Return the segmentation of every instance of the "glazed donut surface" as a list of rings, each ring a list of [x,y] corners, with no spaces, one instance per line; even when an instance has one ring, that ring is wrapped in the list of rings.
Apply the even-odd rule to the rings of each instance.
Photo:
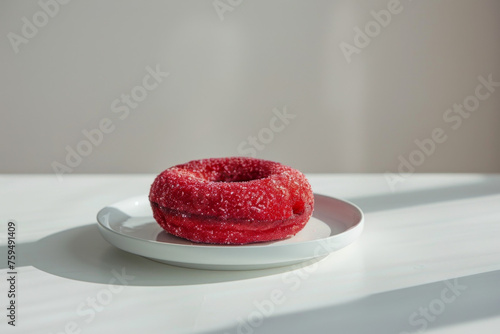
[[[303,174],[292,168],[276,162],[251,158],[236,157],[234,158],[217,158],[197,160],[169,168],[158,175],[151,187],[149,198],[152,206],[154,218],[168,233],[196,242],[224,244],[241,244],[282,239],[294,235],[304,227],[313,212],[313,196],[311,187]]]

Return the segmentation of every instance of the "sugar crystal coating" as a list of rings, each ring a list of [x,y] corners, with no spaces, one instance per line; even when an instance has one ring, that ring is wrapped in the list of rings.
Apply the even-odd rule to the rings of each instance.
[[[313,212],[313,195],[311,187],[304,175],[295,169],[276,162],[251,158],[236,157],[232,158],[217,158],[198,160],[175,166],[163,171],[152,184],[149,198],[153,209],[154,218],[167,232],[196,242],[238,244],[282,239],[294,235],[303,228]]]

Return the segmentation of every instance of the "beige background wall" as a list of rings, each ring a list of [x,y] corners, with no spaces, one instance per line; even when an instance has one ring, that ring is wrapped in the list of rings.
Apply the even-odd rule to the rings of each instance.
[[[495,0],[417,1],[296,1],[257,1],[221,0],[216,10],[212,1],[72,1],[67,4],[56,4],[55,0],[34,1],[1,1],[0,6],[0,173],[54,173],[54,166],[68,173],[158,172],[171,165],[202,157],[250,154],[254,149],[257,157],[281,161],[307,172],[379,172],[412,170],[418,172],[500,172],[500,87],[480,87],[478,76],[500,83],[500,2]],[[465,102],[475,111],[460,113],[446,110]],[[356,27],[372,29],[368,37],[356,33]],[[93,135],[93,143],[85,137],[84,129]],[[340,46],[352,53],[347,59]],[[414,140],[426,143],[420,150]],[[148,73],[158,71],[156,80]],[[374,21],[377,14],[383,25]]]

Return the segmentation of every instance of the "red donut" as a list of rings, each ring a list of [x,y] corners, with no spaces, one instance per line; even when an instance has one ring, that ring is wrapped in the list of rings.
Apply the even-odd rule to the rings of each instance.
[[[246,157],[233,157],[196,160],[169,168],[157,176],[152,185],[149,196],[155,220],[168,232],[176,236],[196,242],[220,244],[242,244],[283,239],[294,235],[304,227],[312,214],[314,202],[311,186],[303,174],[292,168],[276,162]]]

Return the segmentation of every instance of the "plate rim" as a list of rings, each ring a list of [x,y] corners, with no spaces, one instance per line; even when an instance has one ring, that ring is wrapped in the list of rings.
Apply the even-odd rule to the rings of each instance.
[[[148,198],[148,195],[135,195],[110,204],[100,209],[96,215],[97,225],[109,232],[111,232],[117,236],[123,237],[142,242],[145,242],[160,245],[167,245],[173,247],[185,247],[192,248],[192,247],[204,249],[246,249],[265,248],[269,247],[276,248],[289,247],[295,244],[278,244],[274,245],[265,244],[259,245],[259,243],[238,245],[220,245],[214,244],[194,243],[190,245],[182,244],[175,244],[140,238],[120,233],[112,229],[104,223],[100,221],[99,216],[103,216],[102,212],[108,208],[113,206],[121,202],[130,201],[136,198]],[[322,238],[295,243],[303,245],[315,244],[324,240],[326,241],[348,233],[355,229],[360,229],[359,234],[363,231],[365,216],[362,210],[355,204],[350,201],[331,196],[315,193],[314,196],[320,196],[335,200],[349,205],[359,213],[360,217],[359,221],[354,225],[339,233],[323,238]],[[153,216],[150,217],[154,220]]]

